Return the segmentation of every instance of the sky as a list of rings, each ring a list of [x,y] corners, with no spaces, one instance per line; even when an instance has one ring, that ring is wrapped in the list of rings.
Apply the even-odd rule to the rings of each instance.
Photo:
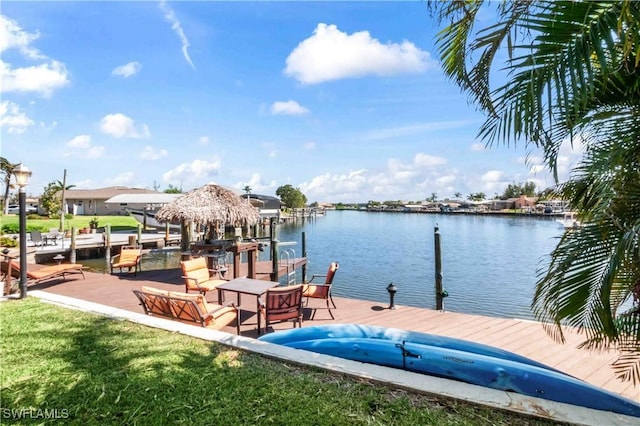
[[[491,198],[513,183],[535,182],[539,190],[555,185],[550,173],[544,168],[540,154],[524,146],[486,145],[476,137],[484,118],[441,70],[435,45],[436,23],[430,17],[423,2],[172,2],[160,1],[111,2],[3,1],[0,13],[0,155],[13,163],[23,162],[33,173],[26,193],[37,197],[48,183],[62,179],[67,170],[67,184],[81,190],[120,186],[165,190],[171,185],[186,191],[210,183],[272,196],[278,187],[288,184],[300,189],[310,202],[420,201],[435,195],[440,199],[480,192]],[[581,154],[564,144],[559,159],[559,179],[563,182]]]

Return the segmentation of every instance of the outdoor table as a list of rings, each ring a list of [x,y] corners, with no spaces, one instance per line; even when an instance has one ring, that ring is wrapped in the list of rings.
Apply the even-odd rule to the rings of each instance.
[[[237,278],[217,286],[216,288],[218,292],[218,300],[222,303],[222,291],[229,291],[237,293],[237,304],[239,309],[241,302],[241,294],[252,295],[256,297],[256,303],[257,325],[258,331],[260,331],[261,322],[260,305],[259,297],[267,291],[268,289],[279,286],[279,282],[260,280],[249,278]]]

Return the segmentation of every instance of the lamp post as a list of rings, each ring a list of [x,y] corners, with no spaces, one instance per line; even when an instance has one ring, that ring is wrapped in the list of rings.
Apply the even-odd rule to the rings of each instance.
[[[19,189],[19,233],[20,241],[19,254],[20,258],[19,262],[20,268],[20,279],[19,283],[20,291],[20,298],[25,298],[27,295],[27,275],[26,252],[26,186],[32,173],[27,167],[20,163],[13,171],[14,176]]]

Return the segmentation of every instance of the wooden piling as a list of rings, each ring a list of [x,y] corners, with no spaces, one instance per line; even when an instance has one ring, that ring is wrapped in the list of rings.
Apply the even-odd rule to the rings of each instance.
[[[435,256],[435,283],[436,305],[436,310],[443,310],[443,297],[442,274],[441,247],[440,238],[440,233],[437,224],[434,228]]]
[[[76,250],[76,234],[77,230],[76,227],[72,227],[71,230],[71,240],[70,253],[69,262],[75,264],[76,262],[77,255]]]
[[[305,258],[307,257],[306,240],[306,234],[304,230],[302,233],[302,257]],[[307,281],[306,272],[307,274],[307,269],[306,262],[302,267],[301,269],[302,273],[302,282],[306,282]]]
[[[104,236],[105,250],[105,259],[109,262],[111,258],[111,228],[110,224],[106,224],[104,228],[104,232],[105,232]]]

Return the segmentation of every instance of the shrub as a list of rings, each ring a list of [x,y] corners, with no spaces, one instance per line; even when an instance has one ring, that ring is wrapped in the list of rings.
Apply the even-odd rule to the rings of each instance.
[[[16,247],[18,244],[17,239],[15,239],[11,237],[7,237],[3,236],[4,237],[0,237],[0,246],[7,247]]]
[[[3,224],[1,229],[3,233],[11,234],[15,234],[19,233],[19,224],[17,223],[11,223],[9,224]]]

